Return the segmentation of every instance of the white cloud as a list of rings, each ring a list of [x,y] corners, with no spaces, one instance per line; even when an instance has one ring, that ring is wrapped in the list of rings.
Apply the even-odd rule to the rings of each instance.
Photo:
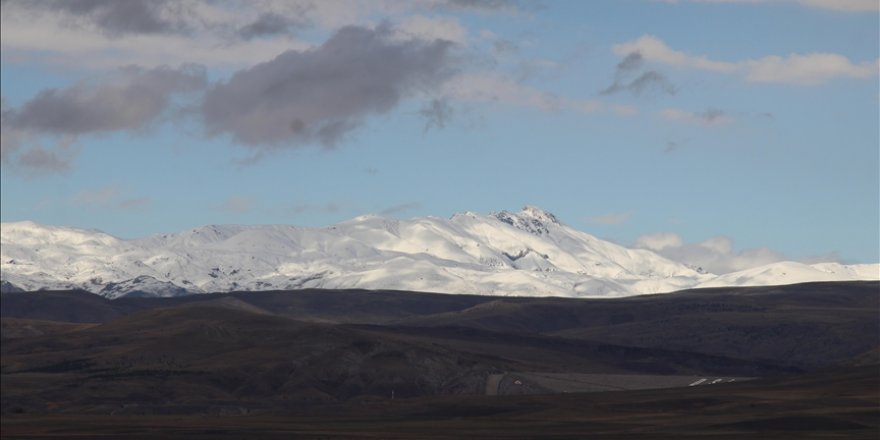
[[[0,26],[4,62],[40,62],[94,69],[136,64],[147,68],[165,64],[198,63],[208,66],[237,67],[253,65],[289,50],[304,51],[315,45],[308,35],[334,31],[348,25],[374,27],[385,21],[398,28],[401,36],[424,39],[440,38],[462,44],[467,42],[467,31],[454,16],[444,13],[461,7],[478,6],[480,2],[449,2],[437,0],[412,0],[404,2],[393,0],[230,0],[221,2],[160,0],[145,2],[99,0],[87,2],[4,0]],[[513,2],[486,2],[480,10],[499,13],[518,9]],[[265,27],[267,18],[272,22],[271,29]],[[40,51],[37,56],[28,51]]]
[[[735,251],[733,241],[725,236],[716,236],[698,243],[687,243],[676,233],[657,233],[640,236],[632,247],[651,250],[672,260],[696,267],[700,267],[709,272],[717,274],[721,274],[743,270],[785,260],[783,255],[769,248],[758,248]]]
[[[409,3],[381,0],[367,2],[355,0],[233,0],[221,2],[180,2],[176,1],[136,2],[116,2],[109,0],[90,2],[61,2],[65,7],[56,7],[52,2],[4,1],[0,27],[4,62],[41,62],[92,69],[122,66],[132,64],[149,67],[167,64],[197,63],[209,66],[236,67],[248,66],[270,59],[287,50],[306,50],[313,46],[312,42],[297,38],[289,32],[276,32],[269,38],[244,38],[242,32],[263,17],[270,16],[293,27],[332,31],[346,25],[375,25],[373,17],[384,14],[394,20],[412,13],[430,6],[424,3]],[[156,25],[174,24],[144,32],[134,25],[148,18],[133,14],[128,20],[120,19],[124,14],[99,14],[111,7],[119,9],[147,2],[146,8],[155,7],[159,13],[153,19],[160,21]],[[454,24],[439,18],[407,21],[418,37],[433,31],[453,38],[458,35]],[[113,32],[108,32],[108,25],[112,25]],[[421,24],[426,29],[416,30]],[[38,51],[37,56],[28,51]]]
[[[215,35],[206,35],[200,38],[192,38],[185,35],[163,35],[159,34],[133,35],[122,38],[109,38],[105,35],[85,29],[71,28],[52,16],[37,16],[32,22],[6,19],[5,13],[0,30],[4,60],[40,61],[59,65],[93,69],[135,65],[147,67],[155,67],[168,64],[195,63],[211,66],[243,66],[265,61],[289,49],[304,50],[312,47],[309,43],[289,37],[231,41]],[[39,55],[28,55],[28,51],[35,51]]]
[[[816,85],[840,78],[851,78],[862,79],[875,76],[880,68],[880,59],[855,64],[843,55],[828,53],[792,54],[784,57],[773,55],[757,59],[750,59],[731,62],[713,60],[704,55],[695,55],[672,49],[656,36],[645,35],[635,40],[615,45],[611,48],[615,53],[623,57],[637,52],[646,60],[681,68],[701,70],[724,73],[738,73],[750,82],[768,82],[798,85]]]
[[[738,66],[734,63],[714,61],[705,56],[699,55],[691,55],[684,52],[673,50],[657,37],[650,35],[645,35],[633,41],[614,45],[612,49],[618,55],[624,56],[634,53],[640,53],[644,59],[683,68],[691,68],[721,72],[731,72],[737,70]]]
[[[746,80],[753,82],[772,82],[805,85],[821,84],[837,77],[860,78],[867,78],[877,74],[880,61],[853,64],[849,59],[841,55],[829,53],[813,53],[804,55],[792,54],[786,57],[769,56],[756,60],[746,62],[747,70]]]

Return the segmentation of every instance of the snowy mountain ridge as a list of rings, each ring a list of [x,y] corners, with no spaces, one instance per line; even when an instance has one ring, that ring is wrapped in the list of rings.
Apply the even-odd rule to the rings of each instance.
[[[388,289],[496,295],[595,297],[660,293],[695,287],[762,285],[816,281],[880,279],[880,264],[846,266],[837,263],[805,264],[786,261],[718,276],[667,259],[651,251],[620,246],[566,226],[552,214],[532,206],[517,212],[503,211],[487,215],[470,212],[459,213],[448,219],[429,217],[400,220],[367,215],[324,228],[306,228],[284,225],[247,226],[235,225],[209,225],[175,233],[124,241],[99,231],[42,225],[26,221],[0,224],[0,275],[5,289],[19,288],[27,290],[80,288],[110,298],[129,295],[176,296],[191,293],[304,288],[308,287]]]

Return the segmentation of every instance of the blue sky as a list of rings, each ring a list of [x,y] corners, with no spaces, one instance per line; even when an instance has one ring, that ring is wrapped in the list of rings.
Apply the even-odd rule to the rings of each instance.
[[[136,237],[208,224],[291,224],[320,227],[370,212],[395,217],[515,210],[526,204],[541,206],[572,226],[618,243],[660,250],[710,249],[746,266],[777,260],[880,262],[880,141],[878,137],[878,14],[876,1],[546,1],[541,3],[486,0],[334,1],[148,2],[134,8],[127,2],[10,2],[2,3],[2,50],[3,139],[0,216],[4,222],[24,220],[97,229],[122,237]]]

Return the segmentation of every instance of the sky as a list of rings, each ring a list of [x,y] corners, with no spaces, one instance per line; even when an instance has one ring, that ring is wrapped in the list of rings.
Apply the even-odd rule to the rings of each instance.
[[[880,57],[880,17],[876,0],[528,1],[479,0],[341,1],[332,0],[228,1],[2,0],[0,35],[2,102],[1,219],[102,230],[125,239],[213,224],[290,224],[317,228],[368,213],[400,218],[514,210],[530,204],[551,212],[569,226],[624,245],[651,249],[675,259],[712,259],[718,271],[741,269],[780,260],[874,263],[880,261]]]

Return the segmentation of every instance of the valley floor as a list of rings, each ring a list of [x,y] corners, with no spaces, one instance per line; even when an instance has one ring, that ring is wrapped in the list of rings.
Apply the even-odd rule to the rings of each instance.
[[[507,298],[386,291],[305,290],[109,300],[86,292],[0,293],[0,437],[8,439],[415,439],[812,439],[880,439],[880,284],[874,281],[743,288],[704,289],[620,299]]]
[[[766,439],[810,438],[823,439],[876,439],[880,433],[880,406],[878,400],[880,373],[877,365],[830,370],[799,376],[710,386],[654,390],[521,396],[455,396],[407,399],[375,399],[341,404],[315,405],[286,408],[279,412],[242,415],[186,416],[182,415],[109,416],[58,414],[37,416],[4,414],[2,421],[2,437],[21,439],[118,438],[139,439],[290,439],[452,439],[475,438],[510,439],[579,439],[589,435],[605,439],[635,439],[702,438],[725,439],[757,438]]]

